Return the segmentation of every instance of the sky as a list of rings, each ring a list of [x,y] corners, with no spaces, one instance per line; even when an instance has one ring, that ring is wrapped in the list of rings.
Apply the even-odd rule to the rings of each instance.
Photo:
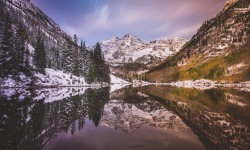
[[[62,30],[72,36],[76,34],[79,40],[81,39],[85,41],[87,45],[92,45],[97,42],[110,39],[116,36],[120,37],[120,38],[127,34],[131,34],[136,36],[144,41],[148,42],[154,40],[163,38],[180,37],[190,39],[196,33],[198,28],[202,25],[203,22],[211,18],[220,12],[227,0],[30,0],[37,6],[57,23],[58,23]]]

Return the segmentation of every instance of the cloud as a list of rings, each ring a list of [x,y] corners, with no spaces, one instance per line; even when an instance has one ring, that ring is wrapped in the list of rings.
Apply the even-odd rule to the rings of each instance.
[[[94,12],[90,14],[89,14],[84,18],[83,19],[81,26],[83,26],[87,27],[86,29],[90,31],[98,29],[103,29],[103,27],[104,27],[108,24],[109,14],[109,10],[108,5],[105,5],[101,7]]]
[[[50,6],[49,3],[53,3],[49,0],[39,1],[40,4],[45,4],[50,7],[43,8],[48,12],[56,8],[58,14],[54,15],[59,22],[59,23],[65,31],[72,35],[76,33],[79,37],[85,40],[89,44],[93,44],[98,41],[107,39],[116,36],[122,36],[128,33],[133,34],[144,40],[149,41],[161,37],[165,37],[178,36],[186,38],[191,38],[203,22],[212,17],[220,11],[227,0],[174,0],[119,0],[76,0],[70,4],[70,11],[60,10],[61,7],[66,8],[64,4]],[[66,3],[66,0],[61,1],[59,0],[52,0],[61,3]],[[58,16],[64,16],[59,18]]]

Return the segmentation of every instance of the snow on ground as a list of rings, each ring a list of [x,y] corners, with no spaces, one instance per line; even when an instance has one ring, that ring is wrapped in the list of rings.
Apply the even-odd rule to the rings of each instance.
[[[250,83],[249,81],[245,82],[235,83],[229,83],[225,81],[219,81],[221,82],[215,81],[204,79],[198,79],[200,80],[190,81],[192,80],[184,81],[178,81],[170,83],[164,83],[162,84],[169,85],[177,87],[192,88],[201,89],[199,90],[204,90],[216,88],[231,88],[236,89],[242,91],[250,91]]]
[[[50,102],[60,100],[80,93],[84,93],[84,91],[88,88],[100,88],[104,86],[109,86],[106,84],[88,84],[86,83],[84,78],[82,77],[78,77],[68,73],[61,71],[47,68],[46,70],[46,74],[37,73],[35,74],[33,79],[29,77],[26,76],[22,73],[19,74],[19,78],[18,80],[14,80],[12,76],[8,76],[7,78],[1,79],[0,80],[0,87],[5,87],[9,89],[3,89],[0,91],[2,95],[4,95],[8,97],[10,97],[16,94],[21,94],[19,99],[21,100],[27,96],[30,95],[30,92],[21,88],[29,87],[31,84],[32,80],[35,82],[31,85],[33,86],[42,87],[75,87],[75,89],[73,88],[48,88],[36,89],[35,92],[37,96],[33,99],[37,100],[44,99],[46,103],[47,102]],[[110,75],[111,81],[111,88],[110,93],[111,93],[122,88],[127,86],[131,84],[130,83],[124,80],[113,75]],[[79,92],[77,91],[80,90]]]
[[[152,85],[157,86],[170,86],[179,87],[190,88],[194,88],[202,90],[204,90],[216,88],[229,88],[236,89],[242,91],[250,91],[250,81],[243,82],[237,83],[231,83],[224,81],[215,81],[204,79],[198,79],[200,80],[191,81],[193,80],[179,81],[165,83],[163,82],[150,82],[139,80],[133,80],[133,87],[139,87]]]
[[[35,73],[33,79],[30,78],[26,76],[22,73],[19,74],[19,78],[18,80],[14,80],[12,76],[9,76],[3,79],[0,79],[0,87],[28,87],[32,81],[33,80],[34,81],[33,86],[43,87],[47,87],[54,86],[52,87],[58,86],[58,87],[62,86],[75,87],[84,86],[93,87],[106,85],[108,84],[88,84],[85,82],[85,78],[81,77],[78,77],[70,73],[66,73],[62,71],[48,68],[45,69],[46,72],[45,75],[40,73]],[[115,75],[110,75],[112,85],[116,84],[116,88],[120,86],[121,85],[125,85],[130,84],[130,83],[120,78],[113,76]]]
[[[83,77],[78,77],[70,73],[66,73],[62,71],[51,69],[47,68],[46,71],[46,75],[45,75],[38,73],[34,75],[37,80],[37,81],[36,85],[43,86],[88,86],[88,85]]]
[[[64,86],[70,86],[68,87],[46,88],[39,88],[32,90],[32,99],[37,100],[44,100],[45,103],[49,103],[54,101],[58,101],[73,96],[80,94],[84,94],[87,89],[90,88],[101,88],[102,86],[98,84],[94,85],[88,85],[84,82],[84,78],[80,78],[80,82],[80,83],[74,81],[78,79],[79,79],[79,78],[74,76],[70,74],[63,73],[62,71],[58,71],[51,69],[46,69],[46,75],[38,74],[35,75],[35,78],[39,78],[38,79],[37,85],[42,86],[49,86],[53,85],[53,86],[57,85]],[[0,89],[0,95],[5,96],[10,99],[14,96],[17,95],[19,96],[18,100],[22,100],[27,97],[31,96],[31,91],[28,90],[24,88],[6,88],[4,89]],[[110,93],[129,85],[130,83],[126,81],[112,75],[110,75],[111,79],[111,88]],[[21,83],[17,82],[12,79],[8,78],[5,82],[8,87],[16,87],[16,85],[20,86],[21,87]],[[21,73],[20,78],[20,79],[24,80],[26,76],[22,74]],[[71,83],[76,82],[74,84]]]
[[[13,76],[10,75],[5,78],[1,79],[0,77],[0,87],[24,87],[31,82],[31,79],[27,77],[22,73],[19,73],[19,78],[18,80],[14,80]]]
[[[239,63],[239,64],[234,65],[227,68],[226,75],[224,76],[229,76],[235,74],[237,74],[241,72],[243,67],[247,66],[247,65],[243,63]]]
[[[111,74],[110,76],[111,80],[111,84],[130,84],[130,82],[126,81]]]
[[[15,79],[11,76],[5,77],[7,78],[0,79],[0,87],[27,87],[32,84],[31,83],[33,80],[32,86],[42,86],[40,87],[49,86],[93,86],[86,83],[84,78],[75,76],[69,73],[65,73],[62,71],[51,69],[48,68],[44,71],[46,71],[45,75],[40,73],[35,73],[33,77],[33,78],[28,77],[26,76],[22,73],[19,74],[19,79],[13,80]]]
[[[110,93],[111,93],[115,91],[123,88],[131,84],[131,83],[115,76],[111,74],[110,76],[111,80],[111,84]]]
[[[145,82],[147,81],[137,80],[133,80],[133,87],[147,86],[152,84],[153,83]]]
[[[202,79],[198,80],[192,81],[191,80],[183,81],[179,81],[170,83],[170,85],[178,87],[193,88],[195,88],[203,90],[210,89],[215,87],[215,82],[210,80]]]

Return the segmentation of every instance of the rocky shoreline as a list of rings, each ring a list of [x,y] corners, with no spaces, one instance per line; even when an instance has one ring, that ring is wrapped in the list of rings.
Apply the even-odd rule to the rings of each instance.
[[[193,80],[182,81],[178,81],[166,83],[159,83],[155,82],[155,83],[143,81],[135,80],[133,81],[133,85],[134,87],[143,86],[155,85],[170,86],[179,87],[190,88],[194,88],[202,90],[210,89],[215,88],[231,88],[238,89],[244,91],[250,91],[250,81],[234,83],[232,83],[225,81],[215,81],[203,79],[201,79],[199,80],[191,81]]]

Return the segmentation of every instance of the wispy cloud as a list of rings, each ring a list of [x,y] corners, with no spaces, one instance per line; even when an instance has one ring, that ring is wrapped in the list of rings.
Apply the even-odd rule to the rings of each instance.
[[[98,41],[107,39],[114,36],[123,36],[124,34],[131,33],[136,35],[144,40],[149,41],[161,37],[165,37],[178,36],[186,38],[190,38],[197,30],[202,23],[203,22],[217,14],[221,9],[227,0],[173,0],[106,0],[76,0],[72,1],[60,0],[42,0],[44,1],[32,0],[38,5],[62,26],[63,29],[70,34],[74,34],[74,32],[81,38],[85,40],[89,44],[93,44]],[[65,11],[67,4],[69,10]]]

